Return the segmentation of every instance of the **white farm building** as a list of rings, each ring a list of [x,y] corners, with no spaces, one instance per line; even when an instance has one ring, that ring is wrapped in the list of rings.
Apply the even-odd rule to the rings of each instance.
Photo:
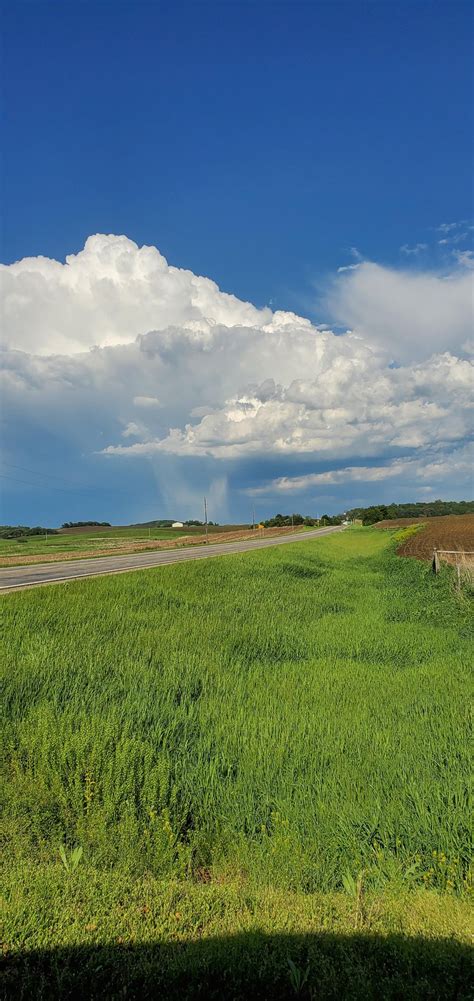
[[[184,527],[184,525],[181,521],[177,521],[172,524],[172,528],[180,528]]]

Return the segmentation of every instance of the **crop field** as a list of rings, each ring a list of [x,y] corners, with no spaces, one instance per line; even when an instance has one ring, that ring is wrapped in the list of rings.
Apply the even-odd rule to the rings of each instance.
[[[166,541],[178,542],[187,536],[194,541],[203,537],[204,527],[194,526],[186,526],[180,529],[134,526],[110,527],[99,526],[60,530],[58,534],[27,536],[20,539],[0,539],[0,565],[30,563],[30,557],[43,556],[47,559],[63,559],[112,554],[125,551],[139,551],[150,543]],[[230,532],[247,530],[247,526],[208,526],[208,533],[213,537]]]
[[[264,532],[265,537],[288,534],[291,530],[287,528],[252,529],[244,528],[223,529],[213,526],[214,531],[207,536],[201,527],[197,530],[170,529],[156,530],[136,535],[131,531],[127,534],[120,530],[122,534],[112,535],[63,534],[40,537],[36,536],[28,537],[23,540],[0,540],[0,567],[29,565],[77,559],[85,559],[97,556],[109,556],[135,553],[189,546],[202,545],[209,541],[216,543],[236,541],[261,537]],[[298,526],[294,532],[307,530]]]
[[[0,539],[0,561],[6,561],[9,557],[18,556],[25,558],[35,555],[56,555],[64,553],[72,557],[85,550],[89,551],[93,555],[98,549],[109,548],[112,552],[126,545],[151,540],[168,540],[180,537],[187,533],[185,529],[161,529],[101,528],[95,531],[89,529],[81,532],[71,531],[62,531],[57,535],[50,534],[39,536],[28,536],[21,539]]]
[[[454,593],[450,567],[435,577],[424,562],[397,558],[393,533],[358,528],[330,537],[252,553],[11,594],[3,597],[3,853],[5,985],[7,997],[245,998],[466,999],[470,996],[468,940],[470,915],[469,706],[472,633],[468,601]]]
[[[433,549],[463,551],[474,551],[474,514],[451,515],[421,519],[399,519],[395,521],[378,522],[377,529],[402,528],[416,525],[420,526],[419,530],[404,540],[398,548],[399,555],[416,557],[418,559],[431,560],[433,556]]]
[[[202,527],[186,527],[182,529],[137,527],[105,527],[101,526],[62,530],[56,535],[31,536],[20,539],[0,539],[0,565],[20,565],[38,561],[35,557],[40,557],[46,561],[88,557],[126,552],[135,552],[154,547],[156,543],[178,543],[187,537],[193,543],[205,538]],[[238,530],[240,526],[228,527],[209,526],[209,532],[217,542],[217,537],[228,532]]]

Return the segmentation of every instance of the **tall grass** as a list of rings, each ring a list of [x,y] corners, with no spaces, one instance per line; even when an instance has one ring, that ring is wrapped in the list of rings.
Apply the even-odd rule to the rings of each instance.
[[[469,853],[467,794],[469,767],[467,730],[470,635],[466,610],[455,602],[448,570],[435,578],[422,562],[397,559],[389,536],[369,528],[292,546],[13,594],[3,599],[4,751],[3,815],[8,859],[48,861],[81,846],[85,863],[138,876],[149,871],[158,877],[234,873],[244,874],[248,880],[302,891],[337,889],[360,877],[374,887],[399,881],[462,892],[466,887]]]

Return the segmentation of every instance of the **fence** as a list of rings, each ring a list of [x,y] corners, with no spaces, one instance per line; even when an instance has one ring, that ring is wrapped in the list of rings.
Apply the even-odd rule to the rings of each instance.
[[[457,585],[458,590],[460,590],[463,577],[471,586],[474,582],[474,551],[465,551],[457,550],[451,551],[438,549],[434,549],[432,566],[435,574],[439,572],[442,560],[452,566],[456,567]]]

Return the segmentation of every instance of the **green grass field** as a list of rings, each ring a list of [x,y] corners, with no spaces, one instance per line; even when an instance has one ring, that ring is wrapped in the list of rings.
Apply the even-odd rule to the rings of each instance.
[[[468,715],[472,637],[467,599],[455,597],[449,569],[434,577],[426,564],[396,557],[392,534],[357,528],[335,536],[254,553],[18,593],[3,597],[4,782],[3,786],[6,988],[9,997],[190,997],[423,998],[468,998],[467,937],[470,856]]]

